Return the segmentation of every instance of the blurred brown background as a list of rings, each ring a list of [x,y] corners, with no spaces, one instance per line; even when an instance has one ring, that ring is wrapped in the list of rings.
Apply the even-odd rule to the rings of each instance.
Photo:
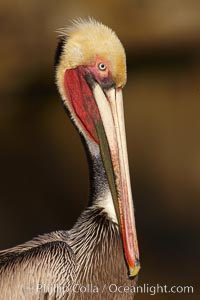
[[[153,299],[197,299],[200,293],[199,282],[199,262],[200,245],[199,241],[200,175],[200,0],[194,0],[153,0],[141,0],[63,1],[18,0],[0,2],[0,29],[1,33],[0,62],[0,184],[0,249],[7,248],[23,242],[36,235],[58,229],[67,229],[71,227],[86,204],[88,193],[88,171],[84,151],[78,136],[63,110],[54,82],[53,59],[57,41],[55,30],[66,25],[75,17],[93,16],[115,30],[126,48],[128,68],[128,83],[124,90],[125,109],[128,145],[142,267],[139,278],[139,283],[178,285],[193,285],[195,293],[191,295],[156,295]],[[138,295],[137,299],[149,299],[151,295]]]

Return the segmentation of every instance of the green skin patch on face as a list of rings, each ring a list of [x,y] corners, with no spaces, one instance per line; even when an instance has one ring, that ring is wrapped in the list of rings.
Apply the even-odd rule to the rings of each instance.
[[[113,168],[111,155],[108,143],[103,125],[101,122],[96,122],[95,125],[95,127],[97,134],[99,142],[100,150],[104,166],[108,181],[113,201],[118,222],[120,222],[120,214],[118,200],[118,195],[117,191],[115,174],[114,173]]]

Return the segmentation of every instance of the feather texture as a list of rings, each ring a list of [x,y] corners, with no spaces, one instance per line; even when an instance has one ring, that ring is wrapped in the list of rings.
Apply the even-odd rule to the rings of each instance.
[[[91,207],[84,211],[71,231],[63,231],[53,232],[39,237],[19,246],[0,252],[0,299],[4,300],[41,299],[108,299],[112,294],[113,299],[133,299],[133,292],[123,294],[123,298],[121,294],[116,292],[111,294],[108,288],[116,286],[135,286],[135,281],[128,280],[126,266],[124,261],[121,240],[118,229],[118,225],[109,220],[106,213],[100,208],[96,209]],[[82,291],[86,289],[85,293],[78,290],[82,287]]]

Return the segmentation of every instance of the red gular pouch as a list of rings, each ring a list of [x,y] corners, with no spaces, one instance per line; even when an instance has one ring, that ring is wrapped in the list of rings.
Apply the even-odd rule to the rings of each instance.
[[[99,112],[92,90],[86,79],[87,75],[87,70],[84,66],[80,66],[73,69],[66,70],[64,76],[64,86],[67,97],[74,111],[73,111],[75,115],[79,120],[82,126],[84,131],[91,137],[94,142],[99,143],[95,127],[95,123],[101,121],[101,118]]]

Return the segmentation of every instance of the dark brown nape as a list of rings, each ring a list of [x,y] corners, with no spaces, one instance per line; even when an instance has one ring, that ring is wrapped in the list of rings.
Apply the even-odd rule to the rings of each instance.
[[[58,42],[55,54],[54,61],[54,67],[56,68],[57,66],[60,62],[60,58],[63,51],[63,47],[66,41],[66,37],[63,36],[58,38]]]

